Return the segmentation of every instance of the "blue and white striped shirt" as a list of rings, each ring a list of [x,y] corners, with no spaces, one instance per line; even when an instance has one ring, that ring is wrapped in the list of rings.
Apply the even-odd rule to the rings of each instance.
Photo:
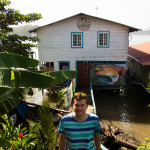
[[[73,116],[73,113],[71,113],[67,115],[63,117],[62,116],[59,126],[59,134],[65,134],[66,138],[66,142],[69,149],[70,150],[95,150],[94,143],[94,133],[100,133],[100,124],[98,116],[97,116],[94,114],[90,113],[89,112],[88,117],[85,121],[81,122],[76,121]]]

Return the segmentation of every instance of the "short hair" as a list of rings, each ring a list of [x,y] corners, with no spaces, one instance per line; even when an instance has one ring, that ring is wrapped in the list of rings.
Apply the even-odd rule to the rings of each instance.
[[[72,97],[71,105],[75,104],[74,103],[74,99],[79,100],[86,99],[86,104],[88,104],[88,98],[86,94],[82,92],[78,92],[73,94],[75,95]]]

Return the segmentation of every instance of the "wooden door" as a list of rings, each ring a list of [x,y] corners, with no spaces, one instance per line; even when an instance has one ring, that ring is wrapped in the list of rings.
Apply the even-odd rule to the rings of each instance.
[[[90,64],[78,64],[77,67],[77,86],[89,86],[90,84]]]

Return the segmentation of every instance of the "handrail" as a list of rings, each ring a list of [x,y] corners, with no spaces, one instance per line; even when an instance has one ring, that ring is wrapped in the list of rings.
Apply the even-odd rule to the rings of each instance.
[[[90,88],[91,94],[92,102],[94,109],[94,114],[98,114],[96,112],[96,107],[94,98],[93,89],[91,81],[90,82]],[[101,149],[104,150],[108,150],[102,143],[101,145]]]
[[[94,114],[98,114],[96,112],[96,107],[94,97],[92,85],[91,80],[90,82],[90,89],[91,93],[92,103],[94,107]]]

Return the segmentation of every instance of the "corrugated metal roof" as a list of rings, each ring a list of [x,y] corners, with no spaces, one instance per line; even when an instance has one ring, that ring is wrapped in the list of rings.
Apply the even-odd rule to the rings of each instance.
[[[147,42],[143,43],[134,45],[130,45],[128,51],[128,55],[132,56],[134,58],[138,61],[143,65],[145,65],[150,66],[150,42]]]
[[[82,13],[78,13],[80,14],[77,14],[73,16],[71,16],[67,18],[65,18],[61,20],[59,20],[55,22],[42,26],[39,27],[29,31],[30,32],[37,32],[37,29],[42,28],[46,26],[49,26],[55,23],[57,23],[64,20],[71,18],[76,16],[81,15],[92,17],[102,20],[110,22],[124,26],[128,27],[129,28],[129,32],[132,32],[140,30],[141,29],[136,28],[126,25],[112,21],[97,17]]]

